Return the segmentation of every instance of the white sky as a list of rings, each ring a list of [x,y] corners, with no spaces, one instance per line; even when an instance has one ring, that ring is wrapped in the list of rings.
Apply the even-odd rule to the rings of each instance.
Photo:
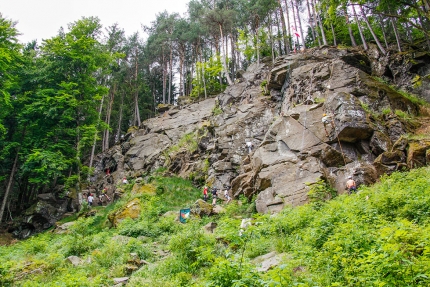
[[[150,25],[151,21],[155,20],[155,15],[165,10],[171,13],[176,12],[182,15],[186,12],[188,0],[0,0],[0,11],[5,18],[18,22],[16,27],[21,34],[19,39],[23,44],[35,39],[41,44],[42,39],[48,39],[57,35],[59,29],[62,27],[67,31],[67,24],[77,21],[82,17],[97,16],[101,21],[103,29],[117,22],[120,28],[124,29],[127,36],[137,31],[142,35],[142,30],[141,25]]]

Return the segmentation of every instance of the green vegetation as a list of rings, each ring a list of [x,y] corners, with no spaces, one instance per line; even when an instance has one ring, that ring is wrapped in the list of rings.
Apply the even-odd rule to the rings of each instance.
[[[407,92],[406,91],[397,89],[396,91],[402,95],[404,97],[408,99],[413,103],[420,106],[428,106],[428,103],[424,100],[417,97],[417,96]],[[394,89],[392,85],[391,87]]]
[[[215,116],[219,115],[223,113],[223,111],[220,106],[219,101],[216,101],[215,105],[212,111],[212,115]]]
[[[226,206],[226,213],[215,217],[194,218],[184,225],[174,220],[176,212],[172,215],[162,215],[169,211],[188,206],[200,196],[201,192],[184,179],[163,177],[160,172],[149,177],[148,181],[156,187],[156,195],[130,193],[131,186],[122,199],[106,208],[94,207],[97,212],[93,217],[79,217],[66,234],[43,233],[10,246],[0,246],[0,286],[109,286],[113,284],[113,278],[127,276],[127,267],[131,252],[150,263],[132,274],[128,286],[328,286],[430,286],[430,180],[428,176],[430,168],[420,168],[407,173],[397,173],[382,177],[381,182],[372,187],[361,187],[359,193],[350,196],[342,195],[325,202],[325,195],[331,194],[331,190],[325,190],[323,182],[312,187],[317,202],[295,208],[287,208],[275,216],[255,214],[253,201],[242,199]],[[138,219],[122,221],[117,228],[110,228],[106,216],[136,197],[142,201],[142,210]],[[258,273],[252,259],[272,251],[285,254],[283,263],[265,273]],[[253,217],[254,224],[239,235],[241,217]],[[66,262],[65,257],[75,254],[84,260],[77,267]],[[214,234],[204,232],[202,227],[210,221],[219,224]]]
[[[197,134],[196,132],[193,132],[186,134],[179,140],[178,144],[172,146],[165,151],[164,154],[166,156],[170,159],[170,158],[183,151],[186,151],[192,153],[197,150],[198,146],[198,141]]]
[[[220,82],[219,77],[223,69],[220,56],[219,55],[212,57],[206,62],[197,62],[195,67],[196,75],[193,79],[193,89],[190,96],[196,98],[204,97],[205,98],[209,95],[215,95],[225,90],[225,88],[228,86]]]
[[[332,199],[333,198],[337,196],[337,191],[328,185],[325,181],[321,180],[316,183],[311,185],[310,187],[310,191],[308,193],[308,197],[311,203],[321,203]]]

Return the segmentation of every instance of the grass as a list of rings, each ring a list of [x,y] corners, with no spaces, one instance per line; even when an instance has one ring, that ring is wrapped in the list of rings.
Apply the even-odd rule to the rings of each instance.
[[[322,183],[314,187],[316,202],[295,208],[287,208],[275,216],[255,214],[255,202],[242,198],[225,206],[226,213],[211,217],[195,218],[183,225],[174,220],[178,209],[186,206],[201,196],[200,191],[188,181],[180,178],[165,178],[162,169],[147,178],[156,188],[156,195],[132,194],[128,185],[124,197],[107,208],[99,208],[95,217],[80,217],[71,228],[71,232],[66,234],[42,233],[10,246],[0,246],[0,286],[111,286],[115,277],[131,276],[127,286],[234,286],[430,286],[430,180],[428,176],[430,168],[426,167],[403,173],[399,172],[381,178],[381,182],[371,187],[361,186],[358,194],[338,196],[326,202],[327,191]],[[109,213],[122,207],[135,197],[139,197],[142,203],[142,212],[136,220],[126,219],[115,229],[106,225]],[[281,263],[265,273],[257,272],[253,258],[272,251],[284,254]],[[151,264],[144,265],[130,276],[126,271],[130,258],[130,253],[134,253]],[[241,218],[252,217],[254,224],[238,235]],[[81,265],[73,266],[64,259],[70,255],[79,256],[83,261]],[[218,227],[213,234],[204,232],[203,226],[210,222],[216,222]],[[170,216],[163,215],[170,210],[175,212]]]

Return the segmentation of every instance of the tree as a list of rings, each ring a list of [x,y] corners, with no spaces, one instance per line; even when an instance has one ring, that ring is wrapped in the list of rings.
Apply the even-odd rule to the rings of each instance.
[[[222,57],[221,55],[223,66],[223,70],[229,85],[234,84],[230,77],[227,67],[227,63],[226,58],[227,56],[224,47],[225,47],[224,42],[224,36],[223,29],[231,29],[232,21],[233,16],[234,18],[234,11],[229,10],[215,9],[209,11],[206,15],[206,24],[211,25],[216,24],[219,28],[221,43]]]
[[[0,209],[0,223],[1,223],[8,198],[12,188],[15,175],[17,168],[17,164],[19,156],[19,151],[20,147],[17,143],[11,142],[7,144],[3,142],[3,140],[8,130],[4,126],[3,121],[9,113],[13,107],[11,101],[10,92],[18,80],[15,75],[16,70],[19,66],[21,60],[20,47],[17,40],[18,31],[15,27],[16,23],[3,17],[0,12],[0,96],[0,146],[1,150],[0,155],[0,160],[7,156],[8,151],[15,152],[15,158],[9,174],[7,186],[5,191]],[[0,175],[0,180],[2,180],[1,173]]]
[[[0,106],[2,107],[0,110],[0,140],[3,138],[6,132],[5,128],[2,122],[8,111],[11,107],[10,91],[17,82],[15,72],[19,65],[21,55],[19,49],[20,51],[21,46],[18,42],[17,37],[19,35],[18,31],[15,27],[16,23],[3,17],[0,12]]]

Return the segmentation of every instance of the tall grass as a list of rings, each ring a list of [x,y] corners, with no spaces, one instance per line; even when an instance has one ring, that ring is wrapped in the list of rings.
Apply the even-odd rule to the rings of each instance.
[[[296,208],[287,208],[275,216],[256,214],[254,203],[243,199],[225,206],[227,212],[217,216],[191,219],[186,225],[175,221],[175,214],[168,216],[163,214],[169,210],[175,211],[199,197],[200,191],[192,186],[190,182],[179,178],[166,178],[158,174],[149,179],[157,188],[156,195],[129,194],[107,210],[100,207],[95,217],[77,219],[69,234],[43,233],[10,246],[0,246],[0,286],[111,286],[115,277],[130,276],[126,272],[130,253],[137,253],[139,257],[150,263],[132,274],[128,286],[346,286],[430,286],[430,168],[426,167],[405,173],[398,172],[381,178],[381,182],[371,187],[361,186],[358,194],[339,196],[329,201],[322,200]],[[141,197],[142,211],[138,219],[125,219],[116,229],[105,226],[108,213],[121,207],[134,197]],[[281,262],[265,273],[257,272],[254,258],[272,251],[283,254]],[[253,225],[239,233],[241,218],[252,217]],[[73,266],[64,259],[70,255],[78,255],[83,261],[81,265]],[[202,227],[209,222],[216,222],[218,226],[213,234],[205,232]]]

